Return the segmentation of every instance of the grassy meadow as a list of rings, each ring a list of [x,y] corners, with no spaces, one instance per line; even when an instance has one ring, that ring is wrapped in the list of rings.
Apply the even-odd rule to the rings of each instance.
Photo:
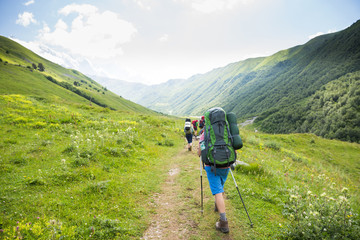
[[[359,189],[360,149],[360,144],[324,139],[311,134],[271,135],[253,131],[252,125],[239,131],[245,145],[238,153],[238,159],[249,164],[248,166],[237,165],[233,172],[242,197],[254,227],[252,229],[230,173],[225,185],[227,215],[229,222],[230,232],[228,237],[214,230],[214,224],[218,219],[219,215],[213,212],[214,206],[214,200],[208,187],[206,175],[204,181],[205,190],[204,205],[204,215],[200,214],[200,191],[198,158],[194,156],[192,161],[193,172],[183,171],[180,181],[183,187],[182,198],[187,200],[189,189],[195,188],[199,190],[193,192],[189,204],[191,209],[197,209],[191,213],[196,223],[197,229],[190,239],[356,239],[360,236],[359,209],[360,195]]]
[[[1,118],[0,199],[0,239],[139,239],[149,225],[150,217],[157,212],[151,204],[151,195],[158,191],[167,174],[163,164],[171,165],[175,155],[184,150],[184,143],[181,120],[168,117],[111,110],[79,103],[69,104],[58,103],[22,95],[0,95]],[[355,239],[359,234],[359,160],[360,144],[325,139],[309,134],[272,135],[255,132],[250,127],[241,130],[244,146],[238,153],[238,160],[246,162],[249,166],[238,165],[233,172],[254,226],[250,228],[249,222],[231,176],[225,184],[228,217],[231,229],[230,236],[235,239]],[[204,216],[198,211],[200,199],[198,159],[194,152],[189,154],[187,163],[181,165],[180,181],[182,190],[179,194],[179,201],[189,201],[187,210],[198,228],[188,238],[195,239],[222,239],[224,235],[213,230],[213,224],[218,216],[212,213],[213,200],[204,176],[205,195]]]
[[[157,213],[153,196],[159,193],[171,167],[179,166],[177,201],[182,203],[182,209],[174,209],[174,213],[191,218],[187,239],[358,239],[360,235],[359,215],[360,211],[360,144],[320,138],[311,134],[299,134],[277,135],[255,132],[253,124],[239,131],[245,145],[238,153],[238,159],[249,165],[236,165],[234,175],[254,226],[250,228],[249,222],[230,174],[225,186],[227,212],[231,233],[227,236],[214,230],[214,224],[219,215],[213,213],[214,201],[204,176],[205,197],[204,214],[200,215],[199,159],[194,152],[186,152],[183,131],[183,120],[159,114],[118,96],[77,71],[63,68],[40,57],[16,43],[0,36],[0,235],[0,239],[140,239],[151,223],[151,217]],[[37,68],[40,62],[46,67],[42,72]]]
[[[22,238],[29,239],[85,239],[92,237],[96,239],[119,239],[139,238],[147,227],[149,214],[148,199],[150,194],[158,189],[164,175],[157,168],[178,149],[183,140],[179,135],[175,120],[169,118],[117,111],[81,104],[67,105],[47,102],[46,100],[20,95],[0,95],[0,120],[1,147],[0,168],[0,230],[0,239]]]
[[[360,148],[359,144],[323,139],[314,135],[306,134],[275,135],[259,133],[247,130],[241,130],[245,148],[239,151],[239,159],[249,164],[249,166],[236,165],[236,178],[254,225],[254,229],[248,228],[248,239],[355,239],[360,235],[359,220],[359,207],[360,197],[359,190]],[[248,221],[236,191],[231,191],[229,199],[238,201],[236,207],[237,215],[242,217],[241,223]],[[233,184],[231,178],[228,184]]]

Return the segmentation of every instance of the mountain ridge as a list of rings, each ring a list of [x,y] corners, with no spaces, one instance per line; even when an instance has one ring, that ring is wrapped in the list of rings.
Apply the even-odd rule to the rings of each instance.
[[[229,64],[224,67],[217,68],[204,74],[195,75],[187,79],[174,82],[169,82],[150,87],[140,95],[134,101],[146,107],[162,112],[181,116],[190,115],[200,115],[208,109],[214,106],[221,106],[227,111],[232,111],[242,120],[256,116],[261,116],[255,121],[261,130],[274,133],[286,133],[290,131],[263,127],[263,123],[271,120],[273,124],[283,125],[285,122],[278,122],[269,116],[276,114],[286,116],[295,109],[300,111],[299,107],[303,108],[314,94],[327,84],[351,73],[355,74],[354,78],[357,82],[357,73],[360,69],[360,20],[340,32],[321,35],[308,41],[307,43],[283,50],[267,57],[252,58]],[[303,132],[303,128],[295,126],[304,124],[306,116],[300,116],[302,123],[295,119],[289,126],[292,132]],[[352,124],[351,129],[360,131],[358,126]],[[356,113],[358,109],[351,107],[351,111]],[[332,134],[321,134],[321,136],[332,136]],[[356,139],[360,142],[360,132]],[[358,97],[347,94],[348,97]],[[127,90],[131,96],[131,91]]]

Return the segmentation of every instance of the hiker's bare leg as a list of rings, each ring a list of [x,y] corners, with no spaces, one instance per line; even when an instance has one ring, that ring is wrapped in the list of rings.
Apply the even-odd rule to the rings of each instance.
[[[220,214],[221,213],[225,213],[225,204],[223,196],[223,193],[217,193],[219,194],[215,194],[215,200],[217,208]]]

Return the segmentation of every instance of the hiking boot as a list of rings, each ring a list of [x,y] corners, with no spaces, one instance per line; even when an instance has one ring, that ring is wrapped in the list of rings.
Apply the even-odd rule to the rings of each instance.
[[[216,230],[218,230],[222,232],[223,233],[229,233],[228,221],[224,221],[220,219],[219,222],[216,222]]]

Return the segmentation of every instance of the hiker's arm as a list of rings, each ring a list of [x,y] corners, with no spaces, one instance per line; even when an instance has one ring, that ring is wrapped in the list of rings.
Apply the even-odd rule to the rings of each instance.
[[[200,142],[199,144],[198,151],[197,151],[199,158],[201,155],[201,151]]]

